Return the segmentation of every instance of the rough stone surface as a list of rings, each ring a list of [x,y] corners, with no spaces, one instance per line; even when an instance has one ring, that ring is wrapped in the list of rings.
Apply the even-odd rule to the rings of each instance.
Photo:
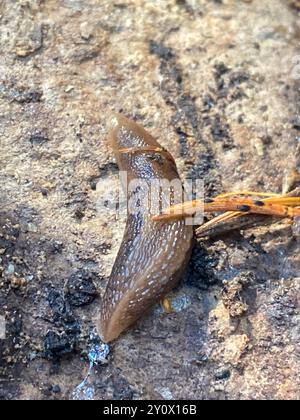
[[[199,241],[195,248],[187,275],[174,293],[175,312],[166,315],[158,306],[112,345],[106,364],[93,368],[85,388],[73,393],[85,376],[89,367],[88,352],[93,344],[92,333],[104,289],[121,239],[124,222],[97,208],[97,195],[118,184],[117,169],[106,141],[109,112],[121,110],[153,133],[174,155],[183,178],[203,177],[208,195],[229,190],[259,189],[281,192],[285,175],[299,164],[300,125],[299,120],[300,89],[299,44],[300,39],[299,2],[283,0],[214,0],[114,1],[49,0],[13,1],[0,2],[0,144],[0,316],[5,316],[7,324],[6,339],[0,341],[0,399],[66,399],[71,398],[158,399],[292,399],[299,398],[299,281],[300,275],[299,240],[293,236],[291,226],[286,222],[224,236],[212,241]]]

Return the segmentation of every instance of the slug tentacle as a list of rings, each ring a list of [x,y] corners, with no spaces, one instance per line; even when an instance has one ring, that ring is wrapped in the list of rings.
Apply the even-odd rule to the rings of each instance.
[[[193,239],[193,227],[186,224],[184,220],[176,220],[157,222],[153,221],[151,212],[147,206],[137,206],[139,211],[128,215],[124,236],[102,301],[99,329],[100,334],[104,342],[109,342],[116,338],[156,303],[175,286],[183,272],[190,255]],[[115,154],[119,169],[127,172],[127,181],[142,180],[141,185],[129,193],[128,200],[143,195],[149,202],[150,198],[151,183],[155,180],[179,181],[179,177],[174,159],[153,137],[137,124],[120,115],[117,115],[117,126],[110,132],[109,141]],[[161,208],[174,204],[176,194],[170,190],[161,189],[159,197],[159,204]],[[127,184],[122,187],[127,188]]]

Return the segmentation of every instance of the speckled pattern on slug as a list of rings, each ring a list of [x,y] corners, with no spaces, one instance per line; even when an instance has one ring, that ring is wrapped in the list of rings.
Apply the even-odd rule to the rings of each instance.
[[[111,341],[141,316],[175,286],[181,275],[188,260],[192,246],[193,232],[192,226],[187,226],[184,220],[165,222],[152,222],[149,210],[145,209],[134,215],[129,215],[123,240],[110,277],[102,303],[100,323],[100,333],[104,341]],[[146,146],[161,147],[157,141],[139,126],[123,117],[118,116],[119,125],[111,132],[110,141],[115,152],[120,171],[127,171],[129,181],[136,178],[146,180],[145,187],[145,194],[149,194],[150,181],[157,179],[178,180],[179,176],[173,159],[168,159],[163,156],[159,162],[150,158],[148,152],[136,153],[118,153],[119,148],[142,148]],[[164,191],[159,199],[163,204],[170,201],[170,192]]]

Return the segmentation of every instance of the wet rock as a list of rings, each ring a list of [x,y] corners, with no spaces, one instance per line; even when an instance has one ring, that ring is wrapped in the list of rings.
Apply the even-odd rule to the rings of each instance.
[[[188,284],[201,289],[207,289],[218,282],[218,278],[216,277],[214,269],[217,264],[216,259],[211,255],[209,255],[204,245],[199,244],[194,247],[192,254],[191,260],[188,267],[187,272]]]
[[[30,135],[29,140],[31,144],[35,145],[39,145],[47,142],[49,139],[47,134],[46,131],[45,131],[38,129],[34,129]]]
[[[8,328],[10,333],[11,334],[15,337],[19,336],[22,330],[23,326],[23,322],[21,314],[20,314],[17,312],[15,312],[14,316],[10,321],[8,324]]]
[[[116,376],[113,380],[113,390],[114,388],[113,399],[116,400],[131,400],[133,399],[135,395],[135,391],[134,390],[130,385],[125,378],[123,378],[120,376]]]
[[[226,380],[230,378],[231,374],[231,373],[229,369],[221,369],[215,373],[215,379],[218,380]]]
[[[216,104],[216,103],[213,97],[209,94],[208,94],[203,97],[203,102],[204,110],[206,111],[210,111]]]
[[[215,77],[216,79],[220,79],[223,75],[227,74],[230,70],[230,68],[224,63],[219,63],[214,66],[215,70]]]
[[[211,132],[214,139],[214,140],[219,141],[223,141],[225,144],[229,139],[229,127],[226,123],[222,123],[221,120],[220,116],[216,116],[212,124]]]
[[[85,271],[81,271],[71,275],[67,283],[67,292],[66,297],[69,303],[73,306],[78,307],[90,304],[97,298],[98,294],[97,290],[94,284],[93,280],[96,280],[96,275]]]
[[[229,88],[233,88],[238,86],[243,83],[248,82],[250,79],[250,77],[248,73],[241,71],[237,71],[239,72],[234,72],[230,75],[229,82]]]
[[[74,349],[74,343],[68,335],[64,333],[59,334],[52,331],[48,331],[44,339],[44,357],[48,359],[56,359],[66,355],[72,353]]]
[[[77,319],[74,315],[69,306],[69,304],[66,300],[63,294],[54,290],[51,290],[48,295],[48,299],[49,305],[52,311],[53,317],[53,323],[68,334],[71,341],[76,341],[77,337],[81,330],[79,323]]]
[[[30,103],[36,103],[41,101],[43,95],[42,91],[36,88],[30,88],[22,87],[17,90],[11,92],[10,97],[11,101],[13,101],[21,104]]]
[[[151,40],[150,43],[149,50],[150,48],[150,53],[153,54],[157,55],[160,58],[167,61],[173,59],[174,57],[174,55],[171,49],[165,46],[163,43],[154,41],[155,40]]]

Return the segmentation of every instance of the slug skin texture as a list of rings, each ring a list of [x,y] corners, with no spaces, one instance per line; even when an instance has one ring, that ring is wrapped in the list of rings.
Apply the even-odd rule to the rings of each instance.
[[[143,208],[136,214],[129,214],[123,239],[108,282],[102,302],[100,318],[98,325],[100,336],[104,342],[109,342],[115,339],[125,330],[165,296],[176,284],[182,275],[190,256],[193,240],[193,227],[185,224],[185,220],[175,220],[160,222],[153,222],[149,208]],[[117,124],[110,133],[109,142],[114,152],[120,171],[127,171],[128,182],[137,179],[142,179],[144,183],[145,194],[149,194],[150,183],[155,179],[180,180],[174,159],[153,137],[137,124],[120,115],[116,115]],[[170,206],[170,191],[163,191],[159,198],[161,206]],[[120,152],[120,149],[128,149],[128,152]]]

